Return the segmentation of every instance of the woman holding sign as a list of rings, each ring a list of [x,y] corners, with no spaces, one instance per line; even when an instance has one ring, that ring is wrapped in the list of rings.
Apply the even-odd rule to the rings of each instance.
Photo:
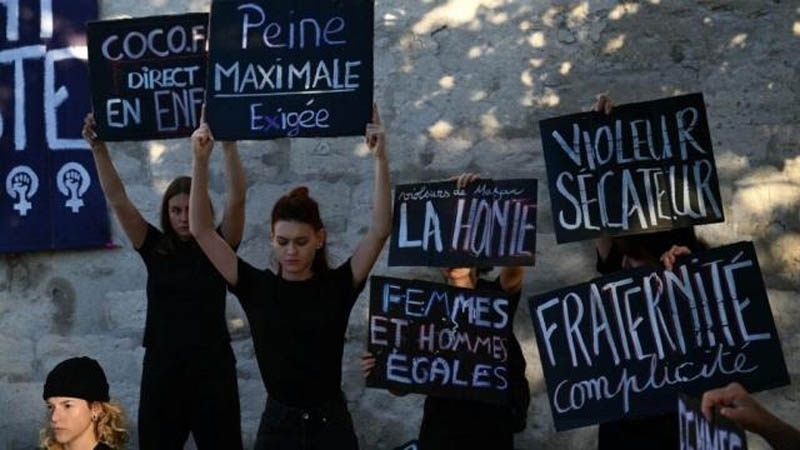
[[[326,256],[326,231],[321,220],[317,203],[309,197],[308,188],[300,187],[281,197],[273,207],[271,219],[271,240],[278,262],[276,271],[257,269],[237,257],[232,247],[214,231],[208,197],[208,162],[214,142],[207,124],[203,123],[193,134],[194,160],[194,182],[191,195],[190,228],[200,246],[240,300],[249,320],[257,359],[268,397],[257,435],[255,449],[358,449],[358,443],[341,388],[341,366],[345,333],[350,312],[391,230],[391,207],[389,173],[384,133],[375,107],[372,122],[366,129],[366,141],[375,158],[375,181],[372,223],[350,259],[336,268],[329,268]]]
[[[108,202],[133,246],[142,258],[147,269],[147,312],[143,345],[146,349],[141,385],[138,419],[139,447],[146,449],[182,449],[191,431],[199,449],[242,449],[239,401],[235,362],[225,319],[226,284],[189,233],[189,198],[191,179],[185,176],[176,178],[167,188],[161,203],[161,230],[148,223],[131,201],[109,155],[108,147],[94,133],[94,117],[90,113],[85,120],[82,135],[91,146],[101,186]],[[245,181],[236,142],[224,143],[227,180],[226,207],[221,225],[213,232],[235,249],[241,240],[244,223]],[[210,200],[205,205],[210,210]]]
[[[519,343],[512,330],[508,345],[509,404],[500,406],[479,401],[447,398],[430,395],[426,397],[419,439],[420,448],[427,450],[466,449],[496,449],[513,450],[513,434],[525,429],[530,396],[529,388],[525,375],[526,363]],[[479,278],[479,269],[475,267],[451,267],[440,270],[448,285],[468,289],[505,292],[511,300],[508,315],[512,322],[519,303],[524,272],[523,266],[502,267],[497,279],[490,281]],[[480,178],[477,174],[465,173],[455,178],[457,188],[462,189]],[[362,369],[365,379],[375,366],[376,360],[370,352],[362,355]],[[405,393],[392,391],[396,395],[405,395]]]
[[[696,237],[693,227],[613,238],[607,237],[595,239],[597,258],[596,269],[602,276],[621,270],[647,266],[655,266],[661,261],[669,271],[677,258],[675,257],[706,249],[706,245]],[[679,425],[677,412],[647,417],[600,423],[598,437],[598,450],[642,447],[650,449],[674,449],[680,447],[678,432]],[[599,94],[594,107],[594,111],[610,114],[614,105],[611,99],[605,94]]]

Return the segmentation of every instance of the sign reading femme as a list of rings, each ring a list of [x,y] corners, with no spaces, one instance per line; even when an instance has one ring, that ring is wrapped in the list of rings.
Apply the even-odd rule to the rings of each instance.
[[[204,99],[206,68],[206,30],[208,23],[208,13],[187,14],[92,22],[88,24],[89,59],[94,113],[97,124],[96,131],[99,137],[106,141],[139,140],[187,137],[197,128]]]
[[[97,0],[32,0],[27,2],[11,1],[0,2],[0,124],[0,252],[83,248],[105,246],[110,238],[106,206],[89,148],[80,135],[84,117],[90,110],[85,21],[97,18]]]
[[[617,106],[610,115],[594,112],[576,114],[539,121],[546,164],[556,238],[559,243],[588,239],[604,235],[621,235],[655,231],[724,221],[724,216],[703,95],[699,93],[653,101]]]
[[[503,293],[456,288],[443,284],[373,276],[370,281],[370,306],[369,329],[367,348],[376,358],[376,365],[367,380],[367,386],[456,398],[465,398],[507,405],[509,388],[509,376],[507,366],[511,300]]]
[[[394,221],[389,251],[389,266],[436,266],[440,267],[469,266],[506,266],[535,265],[535,251],[537,200],[537,179],[512,179],[508,180],[478,180],[462,188],[458,188],[455,181],[401,185],[395,186]]]
[[[682,259],[672,271],[651,267],[623,271],[588,282],[531,297],[529,303],[556,429],[563,430],[624,418],[634,418],[676,410],[675,394],[678,390],[696,395],[736,380],[752,392],[789,384],[789,378],[754,248],[751,242],[741,242],[691,255]]]
[[[263,1],[215,0],[211,6],[207,108],[208,121],[215,138],[223,140],[362,135],[371,117],[373,93],[373,26],[374,4],[372,0],[289,0],[277,2]]]
[[[707,420],[702,412],[700,401],[696,398],[680,393],[678,395],[679,435],[680,443],[679,450],[699,450],[703,449],[730,450],[747,450],[746,433],[739,425],[715,411],[711,421]]]

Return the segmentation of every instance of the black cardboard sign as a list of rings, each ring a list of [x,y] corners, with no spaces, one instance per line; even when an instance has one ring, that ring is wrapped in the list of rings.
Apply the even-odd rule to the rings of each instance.
[[[208,13],[189,13],[191,14],[157,16],[129,19],[90,22],[88,26],[89,60],[93,107],[98,137],[106,141],[141,140],[187,137],[198,127],[204,98],[206,70],[206,42],[208,19]]]
[[[420,448],[418,440],[412,440],[400,446],[395,448],[394,450],[420,450]]]
[[[370,310],[367,348],[377,359],[376,367],[367,379],[367,386],[456,398],[464,398],[507,405],[509,378],[507,366],[511,300],[505,293],[461,289],[442,284],[421,281],[372,276],[370,283]]]
[[[505,266],[534,265],[535,255],[537,201],[537,179],[512,179],[508,180],[478,180],[459,190],[455,181],[401,185],[395,186],[393,227],[389,251],[389,266],[432,266],[443,267],[466,266]]]
[[[611,115],[593,112],[569,115],[540,121],[540,127],[557,242],[561,243],[588,239],[603,235],[621,235],[664,230],[725,221],[703,95],[698,93],[659,100],[616,106]]]
[[[373,27],[374,3],[369,0],[285,0],[281,2],[216,0],[212,3],[207,106],[208,121],[215,138],[224,140],[363,135],[371,117],[373,82]]]
[[[752,392],[789,384],[789,378],[754,248],[751,242],[741,242],[687,256],[671,271],[653,267],[624,271],[577,285],[530,297],[529,304],[556,430],[564,430],[624,418],[632,418],[674,411],[676,390],[698,394],[736,380]]]
[[[739,425],[719,414],[715,411],[711,421],[707,420],[702,412],[700,401],[696,398],[679,393],[678,398],[678,403],[680,450],[699,450],[703,449],[728,450],[747,450],[746,433]]]

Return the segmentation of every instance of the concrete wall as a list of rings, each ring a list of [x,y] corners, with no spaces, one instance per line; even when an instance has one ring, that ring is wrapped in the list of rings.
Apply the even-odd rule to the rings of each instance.
[[[490,177],[536,177],[541,179],[537,266],[526,273],[525,296],[593,277],[594,254],[590,243],[555,245],[537,120],[589,108],[596,93],[607,89],[619,104],[702,90],[707,102],[727,222],[698,228],[701,235],[713,245],[742,240],[755,240],[792,380],[800,377],[800,214],[800,112],[798,106],[800,83],[800,6],[796,1],[732,0],[549,1],[533,0],[375,0],[375,95],[388,129],[393,183],[440,179],[469,169]],[[60,359],[79,354],[93,355],[106,369],[114,395],[135,418],[143,351],[140,345],[144,325],[145,279],[144,266],[113,219],[113,239],[122,246],[114,250],[0,255],[0,449],[33,449],[37,430],[45,416],[40,394],[44,376]],[[330,252],[337,262],[348,256],[368,225],[373,163],[358,138],[323,140],[284,140],[240,145],[248,178],[247,225],[240,255],[263,268],[270,262],[267,215],[278,195],[303,182],[321,204],[333,245]],[[363,294],[352,315],[345,352],[344,386],[363,449],[388,449],[416,436],[421,416],[422,396],[396,398],[384,392],[364,389],[356,360],[365,343],[367,300]],[[161,195],[172,177],[191,172],[188,141],[112,144],[113,157],[132,198],[148,220],[156,222]],[[527,308],[522,305],[514,324],[528,360],[528,379],[534,394],[527,431],[517,436],[516,448],[594,448],[595,427],[555,434]],[[237,357],[245,444],[251,446],[265,398],[245,317],[235,298],[229,298],[227,314]],[[101,17],[134,16],[208,10],[208,0],[102,0]],[[759,395],[776,413],[800,426],[800,389],[795,385]],[[373,272],[392,276],[436,278],[431,270],[387,269],[385,251]],[[212,188],[219,211],[224,187],[218,154],[212,165]],[[753,440],[751,448],[765,448],[763,441]]]

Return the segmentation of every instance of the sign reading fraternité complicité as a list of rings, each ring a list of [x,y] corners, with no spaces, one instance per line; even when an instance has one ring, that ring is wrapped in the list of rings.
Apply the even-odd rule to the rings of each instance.
[[[631,417],[640,417],[675,410],[677,390],[696,395],[736,380],[752,392],[789,384],[789,378],[753,244],[742,242],[698,253],[682,259],[672,271],[654,267],[623,271],[588,282],[531,297],[529,304],[555,425],[560,430]]]

